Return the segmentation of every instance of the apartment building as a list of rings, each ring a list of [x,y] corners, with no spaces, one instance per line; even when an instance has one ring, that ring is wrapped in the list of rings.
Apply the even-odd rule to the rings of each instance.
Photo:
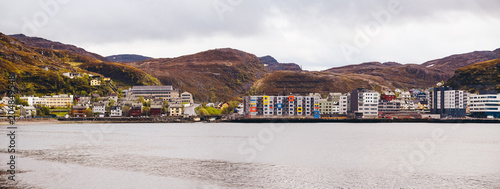
[[[128,90],[124,91],[124,94],[126,94],[126,97],[135,99],[141,96],[145,98],[160,98],[165,100],[169,100],[173,98],[179,97],[179,93],[178,90],[174,89],[173,86],[167,85],[169,86],[134,86]]]
[[[340,97],[339,106],[339,114],[346,115],[347,115],[350,110],[350,97],[351,97],[350,93],[346,93],[348,94],[345,94]]]
[[[478,94],[471,94],[469,98],[469,104],[468,102],[470,109],[471,117],[482,118],[492,117],[496,118],[500,118],[500,95],[496,92],[487,92],[483,91]]]
[[[182,103],[188,103],[190,104],[194,102],[193,97],[194,96],[190,93],[188,92],[184,92],[180,94],[180,96]]]
[[[43,96],[45,102],[46,103],[42,104],[48,107],[68,107],[72,105],[73,101],[73,95],[61,94],[62,95],[47,96]]]
[[[319,118],[320,110],[320,106],[319,101],[322,96],[314,95],[306,96],[292,96],[294,95],[286,96],[253,96],[245,97],[245,114],[251,116],[262,116],[266,117],[279,116],[289,116],[308,117],[312,117]]]
[[[328,99],[321,99],[319,100],[320,108],[320,114],[325,115],[330,115],[334,114],[333,107],[333,101],[329,101]],[[338,103],[337,105],[337,113],[338,111]]]
[[[455,90],[451,87],[440,87],[435,89],[430,95],[430,103],[431,114],[439,114],[443,117],[465,117],[466,115],[467,104],[468,94],[466,91],[459,90]]]
[[[378,115],[379,93],[375,91],[359,88],[361,89],[356,89],[351,92],[351,109],[352,113],[359,114],[364,118],[373,118],[378,117]]]
[[[25,97],[20,97],[20,99],[28,102],[29,106],[38,106],[45,105],[45,98],[35,97],[31,97],[23,96]]]
[[[169,110],[170,116],[174,116],[179,117],[177,116],[182,116],[183,114],[182,108],[183,108],[182,104],[174,104],[169,106]]]

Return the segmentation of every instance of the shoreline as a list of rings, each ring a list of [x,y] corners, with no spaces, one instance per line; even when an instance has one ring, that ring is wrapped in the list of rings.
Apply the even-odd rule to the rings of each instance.
[[[166,119],[144,118],[127,118],[123,119],[119,118],[112,119],[104,118],[71,119],[67,119],[59,118],[61,119],[39,120],[17,120],[15,125],[36,125],[59,124],[84,124],[93,123],[97,124],[108,123],[465,123],[482,123],[487,124],[496,123],[500,123],[500,119],[322,119],[302,118],[290,119],[272,118],[250,119],[221,120],[213,121],[203,121],[197,122],[189,120],[175,119]],[[4,122],[0,122],[0,125],[11,125],[6,121]]]

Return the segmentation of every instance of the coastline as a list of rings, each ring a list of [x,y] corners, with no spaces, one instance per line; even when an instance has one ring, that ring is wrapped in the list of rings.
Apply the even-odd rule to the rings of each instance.
[[[204,123],[208,122],[213,123],[444,123],[442,124],[451,123],[483,123],[485,124],[500,123],[500,119],[321,119],[303,118],[287,119],[265,118],[259,119],[241,119],[227,120],[205,121],[200,121]],[[19,125],[36,125],[59,124],[68,124],[109,123],[194,123],[196,122],[191,120],[173,119],[143,118],[129,118],[121,119],[113,118],[115,119],[105,118],[69,119],[59,118],[61,119],[37,120],[17,120],[15,123]],[[9,122],[0,122],[0,125],[9,125]]]

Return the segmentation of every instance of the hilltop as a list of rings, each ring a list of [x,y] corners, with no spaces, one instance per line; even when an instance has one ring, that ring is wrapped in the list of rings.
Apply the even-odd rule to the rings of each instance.
[[[80,55],[85,56],[103,61],[107,61],[107,59],[95,53],[89,52],[82,48],[76,46],[53,41],[42,38],[36,37],[29,37],[23,34],[18,34],[14,35],[10,35],[10,37],[13,37],[17,39],[22,43],[27,46],[32,47],[43,48],[57,50],[63,50],[75,53]]]
[[[152,57],[142,56],[143,55],[127,54],[121,54],[119,55],[115,55],[104,57],[108,60],[106,61],[115,62],[121,62],[119,63],[128,62],[135,62],[147,60],[149,59],[153,59]]]
[[[79,94],[84,93],[97,92],[103,94],[111,92],[106,86],[98,87],[91,87],[88,78],[83,78],[71,79],[61,74],[68,72],[77,72],[83,74],[88,74],[99,75],[105,77],[110,77],[120,85],[135,84],[149,85],[152,84],[160,85],[158,80],[140,70],[133,67],[121,65],[114,63],[104,62],[90,56],[81,55],[67,50],[60,50],[38,47],[38,45],[28,46],[36,43],[24,43],[15,38],[0,33],[0,64],[2,73],[0,76],[0,94],[6,93],[8,85],[8,72],[16,72],[18,76],[18,91],[26,95],[61,93]],[[121,74],[115,74],[115,70],[120,70]]]
[[[255,81],[266,73],[266,69],[260,60],[255,55],[234,49],[227,48],[223,49],[216,49],[179,57],[175,58],[170,58],[152,59],[138,62],[126,63],[145,71],[153,76],[158,78],[164,85],[172,85],[182,91],[188,91],[192,93],[198,101],[223,101],[237,98],[248,92]]]
[[[261,62],[265,65],[267,70],[271,72],[276,71],[302,71],[301,67],[298,65],[294,63],[280,63],[273,57],[268,55],[268,56],[261,57],[259,58]]]
[[[457,89],[468,90],[471,92],[486,91],[491,91],[495,90],[500,92],[500,59],[491,60],[474,64],[461,68],[456,71],[454,76],[449,80],[448,79],[447,85],[451,86]]]

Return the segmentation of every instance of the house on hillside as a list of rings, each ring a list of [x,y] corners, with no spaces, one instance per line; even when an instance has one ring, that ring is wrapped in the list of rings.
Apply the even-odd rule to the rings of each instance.
[[[73,105],[72,110],[73,117],[86,117],[86,113],[87,107],[83,106],[74,106]]]
[[[194,96],[190,93],[188,92],[184,92],[180,94],[182,103],[186,103],[190,104],[194,102],[193,97]]]
[[[169,108],[170,116],[177,116],[175,117],[181,116],[183,115],[182,106],[182,104],[173,104],[172,106],[171,104]]]
[[[110,117],[122,117],[123,115],[123,110],[121,106],[112,106],[110,109]]]
[[[162,114],[162,107],[164,106],[160,105],[151,105],[150,110],[151,117],[152,116],[161,116]]]
[[[100,86],[101,84],[101,80],[99,79],[93,79],[90,81],[90,85],[93,86]]]
[[[137,117],[142,116],[143,106],[143,104],[141,103],[133,103],[130,110],[130,116],[135,117]]]
[[[80,73],[74,72],[66,72],[68,73],[63,73],[63,76],[69,77],[70,79],[79,78],[77,77],[82,77]]]
[[[35,117],[36,115],[36,108],[32,106],[21,106],[20,110],[20,114],[21,116],[26,118]]]

